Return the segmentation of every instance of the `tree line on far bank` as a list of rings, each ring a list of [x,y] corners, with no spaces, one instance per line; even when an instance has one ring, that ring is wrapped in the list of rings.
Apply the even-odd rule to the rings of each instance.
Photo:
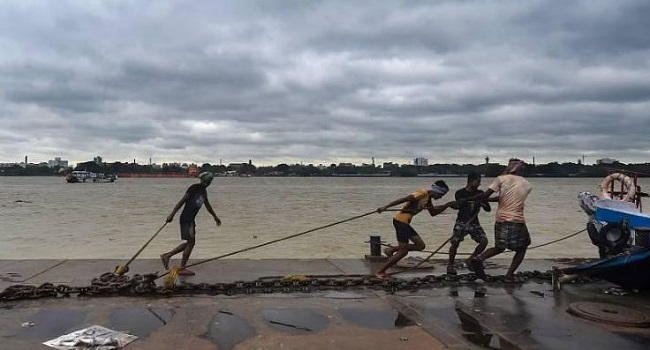
[[[274,166],[263,166],[257,167],[250,163],[223,165],[201,164],[199,171],[210,171],[216,174],[263,176],[380,176],[411,177],[427,175],[432,176],[462,176],[471,172],[477,172],[489,177],[498,176],[505,169],[504,165],[493,163],[476,165],[472,164],[436,164],[425,166],[403,165],[393,164],[382,167],[367,165],[358,166],[347,164],[332,164],[326,167],[317,167],[311,164],[307,165],[295,164],[281,164]],[[621,163],[593,165],[551,162],[546,164],[528,165],[525,170],[527,176],[534,177],[604,177],[609,169],[617,169],[639,173],[643,176],[650,176],[650,163],[628,164]],[[93,172],[110,174],[131,173],[148,174],[152,173],[175,174],[187,174],[188,168],[177,164],[164,164],[160,167],[122,162],[106,163],[98,164],[92,161],[77,164],[74,170],[84,170]],[[9,167],[0,168],[0,176],[42,176],[63,175],[71,170],[57,167],[51,168],[45,165],[35,165],[31,164],[26,167],[16,165]]]

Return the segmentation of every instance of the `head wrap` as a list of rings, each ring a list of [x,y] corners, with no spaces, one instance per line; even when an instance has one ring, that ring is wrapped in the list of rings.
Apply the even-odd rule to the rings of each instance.
[[[202,180],[200,181],[208,182],[212,181],[214,177],[214,174],[210,172],[203,172],[198,175],[198,177]]]
[[[516,158],[511,158],[509,161],[508,165],[505,170],[503,174],[515,174],[520,172],[524,168],[525,164],[525,162]]]
[[[434,183],[431,187],[431,190],[435,193],[440,195],[443,196],[448,192],[448,188],[443,187],[435,184]]]

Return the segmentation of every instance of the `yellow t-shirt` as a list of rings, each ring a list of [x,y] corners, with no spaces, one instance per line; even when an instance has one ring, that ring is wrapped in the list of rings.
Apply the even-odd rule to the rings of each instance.
[[[420,189],[410,194],[415,197],[415,202],[409,202],[405,203],[401,210],[394,217],[395,220],[405,223],[410,224],[412,217],[427,207],[430,202],[430,197],[428,189]]]
[[[525,223],[524,212],[524,204],[527,197],[532,190],[532,186],[524,177],[510,174],[498,176],[488,188],[499,194],[499,198],[498,207],[495,218],[496,222],[502,222]]]

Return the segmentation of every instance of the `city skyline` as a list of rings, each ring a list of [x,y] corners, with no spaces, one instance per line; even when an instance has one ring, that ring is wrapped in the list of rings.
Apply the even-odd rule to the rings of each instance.
[[[99,164],[126,163],[134,163],[139,165],[188,164],[194,164],[201,165],[207,163],[213,165],[224,165],[250,163],[259,167],[276,166],[280,164],[285,164],[296,165],[294,164],[321,166],[328,166],[332,164],[373,165],[380,167],[383,164],[412,165],[417,166],[424,166],[438,164],[464,164],[477,165],[490,163],[491,164],[507,164],[508,158],[501,161],[493,161],[488,157],[484,157],[482,162],[455,163],[453,162],[432,163],[425,157],[417,157],[413,158],[408,162],[402,162],[391,160],[377,161],[373,156],[369,162],[357,162],[359,163],[337,161],[326,163],[317,163],[301,161],[287,163],[265,164],[257,163],[251,159],[244,161],[233,161],[225,162],[221,159],[217,162],[211,161],[204,162],[186,161],[155,162],[150,158],[145,163],[139,162],[135,158],[131,161],[119,160],[106,160],[101,156],[94,156],[90,159],[79,161],[72,161],[58,157],[53,157],[52,159],[35,161],[29,161],[29,156],[25,156],[22,162],[15,161],[11,162],[0,161],[0,165],[5,166],[11,165],[32,164],[37,165],[42,164],[46,164],[50,167],[61,165],[63,167],[73,167],[78,164],[90,162],[94,162]],[[569,160],[565,161],[552,160],[547,162],[540,162],[534,157],[530,160],[522,159],[530,164],[571,163],[589,165],[621,163],[635,164],[632,162],[623,162],[616,158],[605,157],[596,159],[591,163],[585,161],[586,155],[573,161]],[[650,161],[642,162],[636,164],[644,164],[650,163]]]
[[[650,159],[648,110],[650,106],[650,22],[650,1],[579,0],[570,2],[530,1],[355,1],[290,2],[198,1],[165,0],[153,2],[57,1],[38,0],[0,3],[1,42],[0,59],[0,160],[9,161],[25,156],[46,160],[56,155],[75,163],[99,154],[110,160],[170,162],[243,162],[253,158],[257,164],[304,163],[369,163],[371,158],[407,164],[420,155],[433,163],[481,163],[486,156],[501,164],[511,157],[542,162],[575,162],[585,154],[587,164],[608,156],[626,163],[643,163]]]

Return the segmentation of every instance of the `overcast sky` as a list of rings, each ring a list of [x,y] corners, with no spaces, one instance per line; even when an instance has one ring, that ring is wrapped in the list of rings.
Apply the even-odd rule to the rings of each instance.
[[[485,156],[502,164],[512,155],[541,163],[576,160],[586,154],[586,164],[606,156],[626,162],[650,162],[650,1],[370,1],[183,1],[60,1],[0,1],[0,162],[45,161],[57,156],[79,163],[100,154],[106,161],[169,162],[226,163],[252,160],[254,164],[366,162],[410,162],[417,156],[428,158],[430,163],[482,163]]]

